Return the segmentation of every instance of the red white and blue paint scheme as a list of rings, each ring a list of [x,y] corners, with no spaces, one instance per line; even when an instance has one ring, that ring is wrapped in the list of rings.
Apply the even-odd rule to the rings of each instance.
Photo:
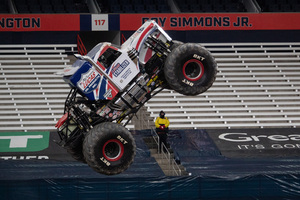
[[[132,47],[136,49],[139,53],[139,61],[143,64],[144,64],[156,53],[154,49],[150,48],[149,47],[145,42],[146,40],[150,35],[161,41],[165,43],[172,41],[172,39],[156,22],[152,21],[147,21],[127,40],[124,42],[121,48],[124,49],[130,50]]]
[[[64,73],[64,80],[68,83],[73,87],[77,88],[90,100],[111,100],[121,91],[125,88],[128,84],[140,71],[138,67],[129,57],[127,53],[115,47],[109,43],[101,43],[96,46],[85,56],[75,55],[78,59],[71,68],[67,68]],[[102,58],[106,52],[112,52],[116,54],[109,63],[105,63],[107,58]]]
[[[171,89],[185,95],[197,95],[207,90],[213,84],[216,74],[216,63],[209,52],[198,44],[175,41],[154,21],[147,21],[124,43],[119,47],[108,42],[100,43],[85,55],[75,54],[76,60],[72,66],[66,68],[61,74],[66,83],[70,85],[71,89],[65,102],[64,115],[56,124],[61,141],[59,144],[65,148],[76,160],[86,163],[96,171],[103,174],[111,175],[120,173],[128,168],[133,161],[136,150],[134,139],[131,134],[125,127],[144,104],[163,89]]]
[[[172,40],[154,21],[148,21],[140,28],[122,45],[120,49],[110,43],[100,43],[93,48],[86,56],[75,54],[78,59],[70,68],[66,68],[63,73],[64,80],[73,87],[77,88],[90,100],[111,100],[129,84],[137,75],[140,71],[140,63],[144,64],[156,53],[153,50],[145,45],[145,41],[149,35],[154,34],[161,40],[165,42]],[[127,52],[133,49],[139,52],[139,62],[134,63],[130,57],[129,57]],[[109,63],[105,63],[105,56],[109,57],[111,52],[116,54]]]

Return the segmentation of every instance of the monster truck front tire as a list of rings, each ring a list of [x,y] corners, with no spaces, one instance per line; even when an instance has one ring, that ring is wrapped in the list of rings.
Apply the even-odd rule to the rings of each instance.
[[[178,47],[179,46],[185,43],[183,43],[183,42],[175,40],[171,41],[173,42],[173,44],[170,49],[172,51]],[[165,79],[165,75],[163,81],[165,85],[164,86],[165,89],[167,89],[171,90],[172,89],[169,85],[167,81]]]
[[[165,62],[164,73],[168,84],[171,88],[180,93],[186,95],[196,95],[200,94],[204,92],[211,87],[216,78],[217,68],[217,64],[210,52],[200,45],[195,43],[187,43],[178,46],[169,54]]]
[[[88,165],[96,171],[96,172],[108,175],[112,175],[121,173],[129,167],[133,161],[136,151],[136,145],[134,139],[129,131],[124,127],[119,124],[114,123],[110,122],[105,122],[95,126],[94,128],[90,130],[84,140],[83,147],[83,154]]]

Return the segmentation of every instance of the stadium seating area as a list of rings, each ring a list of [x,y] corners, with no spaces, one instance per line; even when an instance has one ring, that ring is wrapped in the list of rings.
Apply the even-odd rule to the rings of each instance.
[[[176,0],[177,6],[178,4],[181,11],[182,12],[245,12],[246,10],[242,2],[238,0]]]
[[[203,13],[216,12],[220,13],[227,12],[235,13],[234,12],[300,12],[300,0],[252,0],[247,2],[239,0],[163,0],[97,0],[93,1],[77,0],[3,0],[0,6],[0,13],[181,13],[179,12],[186,13],[198,12]]]
[[[79,0],[14,0],[14,4],[16,9],[18,13],[89,13],[89,10],[85,1]]]
[[[97,0],[97,1],[101,8],[101,11],[107,13],[170,13],[171,11],[169,5],[167,4],[167,0],[128,0],[122,1],[124,0]]]
[[[1,75],[0,84],[0,120],[0,130],[26,130],[29,125],[31,130],[52,129],[53,125],[53,118],[60,118],[63,108],[63,103],[69,90],[67,86],[60,77],[55,75],[55,72],[63,69],[70,61],[67,57],[67,52],[74,52],[77,45],[1,45],[0,50]]]
[[[10,12],[8,2],[6,1],[2,1],[0,5],[0,13],[9,13]]]
[[[260,7],[262,12],[299,12],[300,10],[300,1],[298,0],[256,0]]]
[[[300,43],[256,43],[246,44],[240,43],[222,44],[213,43],[205,45],[214,55],[218,64],[218,74],[214,85],[206,92],[196,97],[183,96],[173,91],[165,90],[153,98],[146,104],[146,109],[153,120],[161,109],[165,110],[171,122],[171,129],[192,128],[231,128],[250,127],[254,128],[283,127],[289,128],[300,126],[299,105],[300,74],[299,69]],[[41,130],[54,130],[54,125],[62,115],[64,102],[69,90],[68,86],[60,77],[53,74],[71,63],[68,54],[74,52],[76,45],[2,45],[0,49],[0,66],[1,70],[0,89],[0,110],[0,130],[5,131],[16,130],[20,131]],[[132,124],[127,128],[135,128]]]
[[[225,128],[250,127],[255,128],[278,127],[299,127],[300,123],[299,119],[299,64],[300,48],[299,43],[237,43],[233,44],[219,43],[202,44],[212,52],[218,64],[218,72],[216,80],[211,88],[206,92],[196,97],[183,96],[171,90],[165,90],[153,98],[146,104],[147,110],[151,113],[151,117],[155,118],[160,110],[164,110],[171,123],[170,127],[174,129],[189,128]]]

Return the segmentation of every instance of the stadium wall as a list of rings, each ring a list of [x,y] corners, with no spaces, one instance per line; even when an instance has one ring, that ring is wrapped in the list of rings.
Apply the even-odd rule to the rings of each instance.
[[[208,14],[194,13],[184,14],[24,14],[20,15],[8,14],[0,15],[0,44],[14,44],[31,43],[29,44],[46,43],[76,43],[76,36],[81,32],[101,31],[104,32],[118,32],[119,41],[126,39],[148,19],[154,20],[166,30],[170,34],[173,39],[180,40],[184,42],[261,42],[296,42],[300,41],[300,13],[226,13],[222,14],[214,13]],[[99,41],[107,41],[103,37],[99,35]]]

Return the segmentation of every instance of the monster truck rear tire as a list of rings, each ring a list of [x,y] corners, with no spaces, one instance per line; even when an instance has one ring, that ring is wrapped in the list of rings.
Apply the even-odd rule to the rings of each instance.
[[[200,94],[204,92],[211,87],[216,78],[217,68],[217,64],[211,53],[199,44],[191,43],[187,43],[178,46],[169,54],[165,62],[164,73],[168,84],[171,88],[180,93],[186,95],[196,95]]]
[[[83,155],[82,149],[83,141],[84,138],[82,133],[80,134],[78,129],[78,137],[74,138],[73,140],[68,142],[65,147],[65,148],[70,155],[76,160],[83,163],[86,163],[85,159]]]
[[[95,126],[94,128],[90,130],[87,136],[85,137],[83,145],[83,154],[88,165],[96,171],[103,174],[110,175],[118,174],[122,172],[128,168],[131,164],[133,162],[136,151],[136,145],[133,137],[129,131],[124,127],[119,124],[114,123],[110,122],[105,122]]]

